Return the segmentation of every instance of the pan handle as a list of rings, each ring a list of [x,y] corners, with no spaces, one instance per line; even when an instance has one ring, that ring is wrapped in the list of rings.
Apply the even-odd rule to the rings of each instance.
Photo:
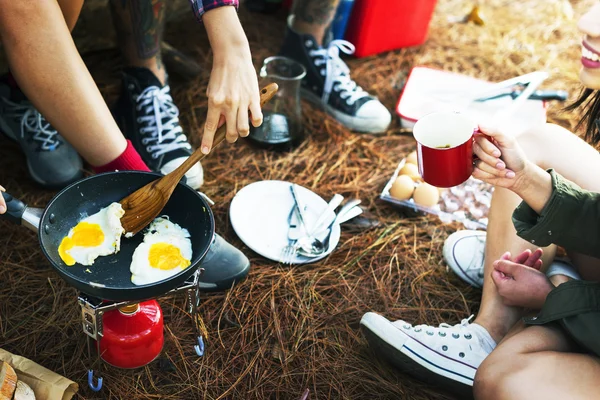
[[[1,192],[4,200],[6,202],[7,210],[5,214],[0,215],[0,219],[4,219],[9,221],[18,225],[22,225],[37,233],[39,228],[40,223],[43,210],[38,208],[30,208],[20,200],[5,192]]]

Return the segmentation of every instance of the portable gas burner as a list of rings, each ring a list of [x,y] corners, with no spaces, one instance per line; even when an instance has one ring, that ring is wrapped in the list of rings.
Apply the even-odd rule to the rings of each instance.
[[[57,274],[80,293],[79,302],[82,308],[83,329],[89,340],[95,340],[99,358],[116,367],[135,368],[148,364],[160,354],[164,341],[162,311],[155,299],[181,292],[188,292],[190,310],[198,331],[197,318],[200,266],[215,238],[214,216],[207,201],[201,194],[185,184],[178,184],[162,212],[173,222],[188,230],[193,251],[192,258],[188,267],[165,279],[145,285],[134,285],[130,268],[133,253],[143,240],[143,235],[136,235],[121,241],[120,251],[113,255],[96,259],[91,269],[83,265],[67,266],[58,251],[64,237],[80,222],[82,215],[92,215],[111,204],[120,201],[131,193],[162,176],[156,173],[133,171],[121,171],[95,175],[76,182],[59,192],[50,202],[45,209],[33,208],[5,192],[0,194],[6,202],[7,210],[0,218],[24,226],[37,233],[41,250]],[[94,385],[94,371],[89,369],[88,382],[93,390],[101,390],[102,378]],[[204,349],[202,338],[198,333],[196,352],[201,356]]]
[[[164,341],[162,309],[154,298],[144,301],[124,301],[118,302],[104,301],[85,294],[81,292],[77,299],[81,309],[83,331],[87,336],[88,356],[92,359],[91,340],[95,340],[97,357],[96,363],[101,366],[103,361],[114,367],[128,369],[138,368],[146,365],[155,360],[161,353]],[[186,292],[188,309],[197,333],[197,343],[194,347],[196,353],[200,358],[204,353],[204,342],[198,325],[199,279],[204,269],[199,269],[182,285],[159,297],[163,298]],[[94,383],[94,369],[88,369],[88,384],[92,390],[99,391],[103,388],[103,377],[97,377],[97,383]]]

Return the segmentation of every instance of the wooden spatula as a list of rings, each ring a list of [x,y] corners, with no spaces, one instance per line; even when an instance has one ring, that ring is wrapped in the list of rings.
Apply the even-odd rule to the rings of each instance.
[[[158,216],[165,206],[177,185],[188,170],[205,156],[199,147],[189,158],[176,169],[163,177],[156,180],[137,190],[120,201],[125,213],[121,219],[122,225],[126,233],[135,235],[149,224]],[[269,101],[278,90],[277,84],[273,83],[263,88],[260,93],[260,101],[261,107]],[[213,148],[220,144],[226,138],[226,126],[224,125],[216,131],[214,138]]]

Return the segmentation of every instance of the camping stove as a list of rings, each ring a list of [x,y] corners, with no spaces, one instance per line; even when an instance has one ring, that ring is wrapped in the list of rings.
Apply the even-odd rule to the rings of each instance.
[[[157,301],[153,299],[142,301],[125,301],[117,302],[105,301],[80,293],[78,301],[82,311],[82,322],[83,330],[87,337],[88,356],[92,359],[91,340],[95,341],[97,357],[95,364],[101,367],[102,361],[115,367],[129,369],[142,367],[156,359],[161,353],[164,341],[162,311]],[[199,269],[182,285],[170,291],[161,297],[167,297],[184,292],[186,293],[188,309],[197,333],[197,342],[194,346],[196,354],[201,357],[204,353],[204,342],[198,325],[199,279],[204,269]],[[94,369],[89,369],[88,374],[88,383],[91,389],[95,391],[101,390],[103,380],[102,376],[97,378],[97,383],[94,383]]]

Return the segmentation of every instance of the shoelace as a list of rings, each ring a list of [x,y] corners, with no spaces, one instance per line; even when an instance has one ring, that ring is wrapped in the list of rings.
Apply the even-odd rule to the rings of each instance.
[[[439,327],[434,327],[426,325],[418,325],[413,327],[409,324],[404,324],[403,327],[405,329],[411,329],[418,334],[426,334],[432,336],[437,333],[441,337],[445,337],[449,334],[451,334],[453,338],[458,339],[462,334],[467,340],[472,338],[471,332],[464,333],[469,326],[470,322],[474,317],[472,314],[470,317],[462,320],[460,324],[452,325],[445,323],[440,324]]]
[[[21,128],[21,136],[31,135],[32,140],[39,142],[42,150],[47,151],[52,151],[56,149],[60,143],[58,137],[58,133],[32,105],[22,105],[3,99],[11,108],[11,112],[6,116],[12,118],[20,118]]]
[[[142,144],[146,145],[146,150],[156,159],[161,155],[174,150],[182,148],[191,149],[191,145],[187,141],[182,129],[178,122],[179,111],[170,95],[170,87],[167,85],[161,89],[156,86],[147,87],[136,99],[138,111],[143,111],[146,115],[138,118],[138,122],[146,125],[140,128],[140,133],[145,136],[142,140]],[[164,123],[163,119],[168,119]]]
[[[358,100],[369,95],[349,77],[350,71],[348,67],[340,57],[340,51],[349,55],[354,54],[355,48],[350,42],[343,40],[332,40],[327,48],[316,50],[310,50],[309,55],[313,57],[319,56],[314,62],[317,67],[325,65],[325,69],[324,73],[325,79],[322,101],[327,104],[332,90],[339,91],[341,98],[345,100],[348,105],[352,105]]]

